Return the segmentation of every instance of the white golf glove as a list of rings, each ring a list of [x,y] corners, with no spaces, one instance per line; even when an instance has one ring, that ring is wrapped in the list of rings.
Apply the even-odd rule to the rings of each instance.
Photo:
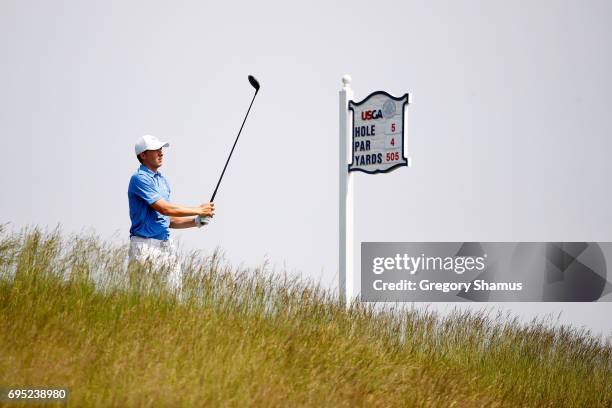
[[[197,215],[194,220],[197,227],[199,228],[203,226],[203,225],[207,225],[211,221],[211,217],[206,216],[204,217]]]

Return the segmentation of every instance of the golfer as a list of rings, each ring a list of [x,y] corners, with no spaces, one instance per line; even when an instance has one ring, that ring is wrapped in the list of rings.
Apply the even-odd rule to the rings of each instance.
[[[146,135],[139,138],[135,144],[135,150],[136,156],[141,165],[131,177],[128,189],[129,212],[131,221],[129,259],[143,264],[148,261],[152,262],[154,266],[168,268],[170,272],[168,283],[171,290],[180,291],[182,278],[175,247],[170,237],[169,228],[180,229],[205,226],[214,215],[214,203],[208,203],[195,207],[189,207],[176,204],[170,201],[171,190],[169,184],[165,178],[158,170],[162,165],[163,159],[163,148],[168,147],[169,143],[163,142],[151,135]]]

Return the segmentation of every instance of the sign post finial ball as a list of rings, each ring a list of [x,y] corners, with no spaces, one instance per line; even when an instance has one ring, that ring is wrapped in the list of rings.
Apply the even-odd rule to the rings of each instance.
[[[345,88],[350,86],[350,84],[352,80],[351,76],[347,74],[346,74],[342,77],[342,81]]]

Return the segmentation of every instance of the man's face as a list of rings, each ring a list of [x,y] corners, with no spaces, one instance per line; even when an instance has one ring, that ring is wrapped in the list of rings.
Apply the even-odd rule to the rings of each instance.
[[[148,150],[142,153],[140,157],[143,161],[144,165],[150,168],[156,169],[162,166],[163,156],[162,148],[155,150]]]

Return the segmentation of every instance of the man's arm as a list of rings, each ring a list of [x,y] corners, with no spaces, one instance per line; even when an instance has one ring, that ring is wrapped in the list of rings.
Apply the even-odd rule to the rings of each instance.
[[[213,217],[214,215],[214,203],[206,203],[196,207],[188,207],[168,202],[164,199],[160,199],[151,204],[151,207],[163,215],[174,217],[185,217],[197,215],[204,217],[208,216]]]
[[[182,229],[195,227],[197,226],[195,222],[195,217],[171,217],[170,219],[170,223],[169,227],[175,229]]]

